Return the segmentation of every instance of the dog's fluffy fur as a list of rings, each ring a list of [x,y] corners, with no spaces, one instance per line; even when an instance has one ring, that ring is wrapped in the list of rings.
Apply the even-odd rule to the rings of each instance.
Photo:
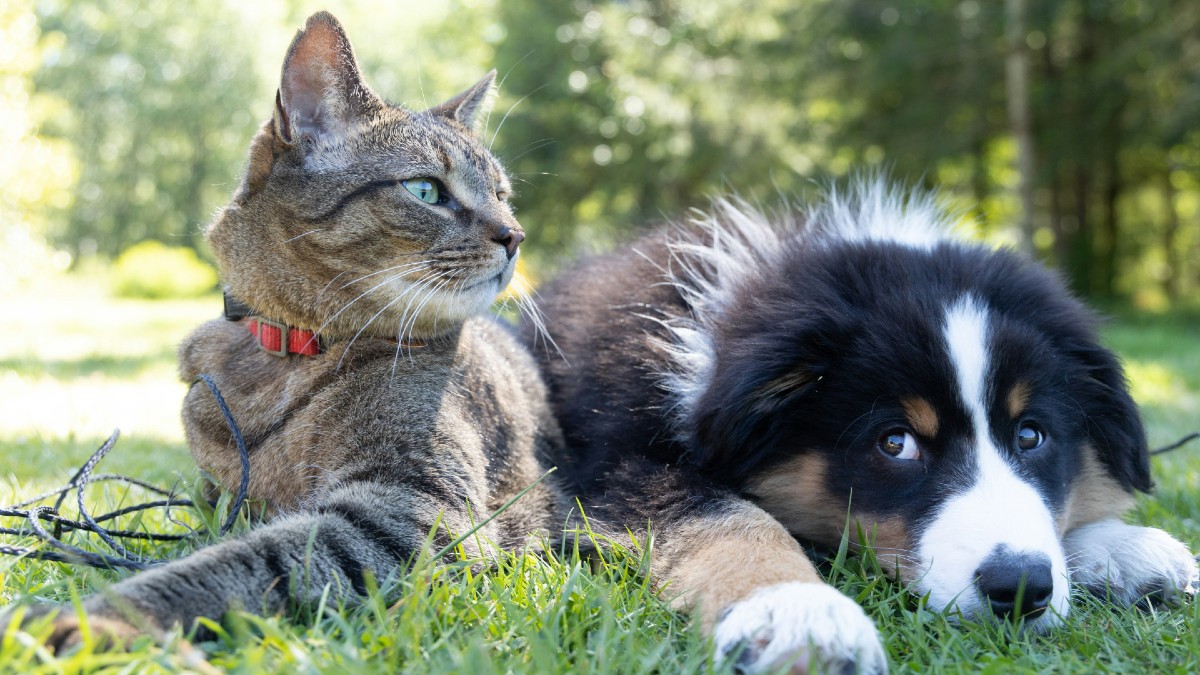
[[[1014,252],[963,242],[930,196],[893,190],[880,180],[863,180],[812,209],[765,215],[738,201],[720,201],[690,223],[668,227],[562,276],[542,292],[549,331],[565,357],[543,349],[543,364],[569,450],[556,460],[593,522],[654,537],[653,573],[682,607],[697,608],[723,654],[738,653],[749,670],[818,660],[880,670],[887,668],[873,625],[850,600],[824,586],[793,538],[835,547],[848,523],[855,545],[863,532],[884,564],[936,607],[973,619],[1020,614],[1034,631],[1058,624],[1069,612],[1070,580],[1127,604],[1153,592],[1192,590],[1197,569],[1186,548],[1160,531],[1120,523],[1134,493],[1151,487],[1145,434],[1118,360],[1097,342],[1094,317],[1051,273]]]

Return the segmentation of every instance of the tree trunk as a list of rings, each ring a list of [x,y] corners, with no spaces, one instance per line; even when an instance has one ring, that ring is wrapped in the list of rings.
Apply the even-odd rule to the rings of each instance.
[[[1182,282],[1183,274],[1181,257],[1178,250],[1177,243],[1180,221],[1176,201],[1176,189],[1171,179],[1172,169],[1168,163],[1162,174],[1162,184],[1166,221],[1162,236],[1166,273],[1163,279],[1163,290],[1172,301],[1178,300],[1182,295]]]
[[[1089,220],[1089,204],[1093,182],[1092,167],[1095,161],[1096,125],[1092,122],[1098,97],[1093,70],[1096,64],[1097,28],[1088,0],[1079,0],[1078,51],[1072,70],[1073,88],[1074,93],[1064,122],[1074,133],[1072,152],[1074,207],[1076,231],[1072,239],[1069,270],[1076,289],[1087,296],[1095,293],[1095,233]]]
[[[1050,175],[1049,192],[1050,200],[1049,204],[1051,229],[1054,234],[1053,251],[1053,263],[1060,268],[1067,268],[1070,257],[1072,233],[1068,232],[1063,217],[1064,212],[1063,199],[1063,182],[1057,162],[1053,160],[1049,167]]]
[[[1077,162],[1075,166],[1073,191],[1074,195],[1074,212],[1077,230],[1072,238],[1070,270],[1076,289],[1086,295],[1092,295],[1095,290],[1093,282],[1094,254],[1093,234],[1088,219],[1088,200],[1090,191],[1091,177],[1087,167],[1083,162]]]
[[[1018,191],[1021,204],[1021,212],[1019,226],[1021,234],[1020,247],[1032,255],[1034,230],[1033,215],[1034,211],[1035,159],[1029,100],[1029,70],[1025,23],[1025,0],[1006,0],[1006,11],[1008,51],[1006,66],[1008,119],[1011,132],[1016,142],[1016,166],[1019,178]]]
[[[1104,185],[1103,189],[1104,215],[1102,226],[1102,246],[1099,257],[1098,289],[1102,296],[1108,298],[1114,297],[1116,290],[1117,264],[1119,257],[1119,218],[1117,208],[1122,185],[1119,161],[1119,152],[1121,145],[1120,119],[1124,105],[1113,109],[1105,126],[1106,132],[1104,141]]]
[[[1071,245],[1074,232],[1068,230],[1065,219],[1063,163],[1061,159],[1061,152],[1056,152],[1051,144],[1051,151],[1045,154],[1045,174],[1048,178],[1049,200],[1049,225],[1054,236],[1052,252],[1052,263],[1060,269],[1069,270]],[[1047,98],[1042,102],[1047,110],[1064,110],[1061,93],[1062,85],[1062,75],[1054,60],[1054,43],[1052,35],[1048,35],[1048,40],[1042,50],[1042,54],[1040,79],[1046,83]],[[1052,121],[1046,126],[1053,127]]]
[[[207,180],[206,164],[208,157],[208,150],[205,142],[203,129],[193,128],[191,135],[193,142],[190,173],[185,201],[185,241],[189,247],[199,251],[204,242],[204,227],[207,216],[203,211],[204,186]]]

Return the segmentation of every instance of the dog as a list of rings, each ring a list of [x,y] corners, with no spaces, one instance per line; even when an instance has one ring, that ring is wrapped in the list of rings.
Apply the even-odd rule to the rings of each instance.
[[[825,584],[796,540],[835,548],[847,530],[853,547],[870,546],[883,567],[937,609],[970,621],[1019,618],[1025,630],[1046,632],[1068,616],[1073,585],[1128,606],[1152,594],[1174,597],[1195,592],[1198,569],[1187,547],[1159,529],[1126,525],[1119,518],[1152,483],[1144,429],[1117,357],[1097,342],[1097,319],[1054,274],[1020,254],[967,241],[930,194],[891,187],[883,178],[862,178],[815,206],[766,214],[737,199],[720,200],[690,222],[664,227],[612,253],[584,262],[540,290],[551,349],[530,329],[525,338],[538,352],[568,449],[554,460],[591,523],[653,541],[651,574],[676,606],[694,612],[712,635],[719,658],[733,658],[747,672],[790,666],[886,671],[887,663],[875,625],[853,601]]]

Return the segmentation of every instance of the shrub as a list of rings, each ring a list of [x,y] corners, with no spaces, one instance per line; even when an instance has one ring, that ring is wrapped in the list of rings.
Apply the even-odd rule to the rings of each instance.
[[[156,299],[195,297],[211,291],[216,287],[218,277],[213,267],[200,259],[192,249],[177,247],[169,247],[157,241],[145,241],[127,249],[116,259],[112,272],[113,293],[120,297]]]

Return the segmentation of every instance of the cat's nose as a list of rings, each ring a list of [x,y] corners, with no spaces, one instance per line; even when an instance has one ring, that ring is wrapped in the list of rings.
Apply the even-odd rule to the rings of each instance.
[[[524,240],[525,236],[523,232],[520,228],[511,228],[507,226],[501,226],[493,240],[505,247],[508,259],[512,259],[516,254],[520,243]]]

